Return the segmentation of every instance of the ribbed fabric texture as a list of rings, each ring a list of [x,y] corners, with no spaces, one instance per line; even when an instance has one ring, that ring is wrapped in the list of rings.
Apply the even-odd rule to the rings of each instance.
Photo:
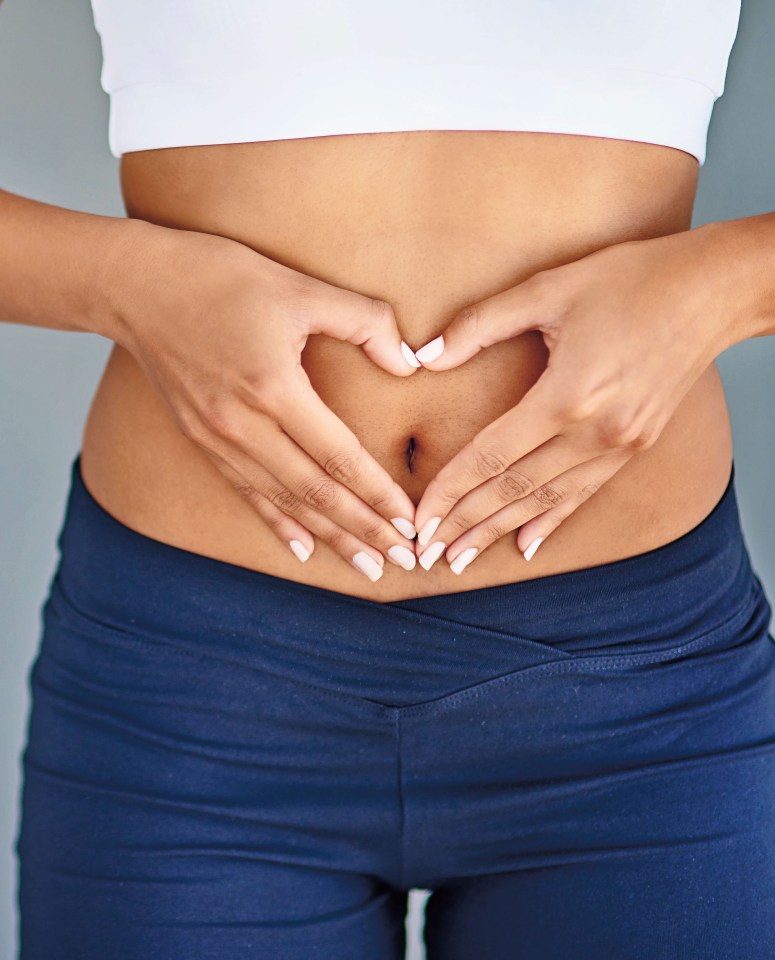
[[[110,96],[109,146],[113,154],[164,147],[407,130],[524,130],[567,133],[655,143],[685,150],[704,164],[707,130],[715,100],[723,93],[728,59],[737,30],[741,0],[689,0],[640,3],[618,0],[558,0],[543,4],[527,0],[492,0],[452,4],[436,0],[397,0],[389,5],[342,0],[333,5],[301,0],[270,4],[247,0],[91,0],[103,51],[102,87]]]

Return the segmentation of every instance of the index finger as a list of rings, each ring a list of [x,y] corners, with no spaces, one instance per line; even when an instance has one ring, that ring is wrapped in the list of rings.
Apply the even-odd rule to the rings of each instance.
[[[418,543],[423,547],[452,507],[468,492],[507,469],[510,465],[557,435],[562,421],[551,402],[549,384],[545,373],[524,395],[516,405],[480,431],[445,465],[427,486],[416,509],[415,524],[418,531]]]
[[[302,379],[291,388],[292,395],[277,416],[277,421],[284,431],[335,479],[351,490],[383,517],[388,520],[405,536],[412,540],[415,534],[415,510],[413,502],[402,488],[363,446],[355,435],[346,425],[321,399],[308,380]]]

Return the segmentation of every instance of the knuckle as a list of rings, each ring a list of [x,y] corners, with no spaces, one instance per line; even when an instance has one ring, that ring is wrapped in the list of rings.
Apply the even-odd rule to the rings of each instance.
[[[384,532],[382,525],[378,522],[374,521],[369,523],[364,526],[361,532],[361,539],[367,542],[373,543],[378,542],[382,539]]]
[[[574,393],[560,402],[560,414],[563,420],[570,423],[580,423],[594,416],[597,409],[597,402],[594,397],[589,394],[578,395]]]
[[[237,379],[235,385],[235,391],[241,398],[248,402],[253,402],[255,398],[259,395],[266,378],[264,371],[253,367],[249,367],[240,369],[237,374]]]
[[[620,398],[615,392],[615,382],[600,377],[596,371],[591,370],[580,372],[573,383],[566,386],[559,391],[558,405],[564,418],[572,423],[592,419],[599,419],[610,409],[620,409]]]
[[[241,498],[253,505],[257,502],[259,495],[253,486],[249,482],[242,480],[234,482],[234,488]]]
[[[187,410],[183,413],[179,414],[178,420],[181,431],[187,439],[201,447],[208,448],[211,446],[211,433],[204,422],[200,417]]]
[[[460,310],[455,319],[460,332],[464,338],[474,338],[480,326],[481,314],[478,304],[470,304]]]
[[[391,325],[395,324],[395,317],[393,309],[389,302],[378,298],[371,297],[369,300],[369,314],[370,320],[375,324],[380,325]]]
[[[452,511],[445,519],[445,525],[449,525],[452,532],[459,535],[471,529],[474,524],[471,517],[460,511]]]
[[[498,497],[503,500],[510,501],[523,498],[529,494],[533,488],[532,482],[522,473],[509,467],[501,475],[497,476],[494,480]]]
[[[543,508],[550,508],[557,505],[565,499],[566,495],[565,491],[557,483],[549,483],[539,486],[533,493],[534,498]]]
[[[624,441],[619,445],[628,450],[637,451],[645,449],[648,444],[648,438],[646,434],[634,432]]]
[[[347,550],[349,539],[345,533],[341,528],[335,527],[330,530],[324,538],[325,540],[333,550],[343,556],[349,554]]]
[[[552,277],[550,268],[546,268],[535,271],[522,283],[533,293],[538,296],[546,295],[552,288]]]
[[[388,496],[383,493],[376,492],[369,494],[366,501],[373,509],[380,513],[389,506],[390,501]]]
[[[600,487],[601,483],[598,481],[589,481],[580,489],[580,497],[585,500],[592,496]]]
[[[490,520],[485,524],[483,529],[484,541],[488,543],[497,541],[508,533],[507,525],[504,521],[498,520]]]
[[[265,509],[265,505],[261,503],[262,498],[259,496],[255,505],[258,509],[262,518],[269,528],[276,534],[282,536],[286,530],[286,517],[278,515],[273,511]],[[289,533],[290,537],[294,534]]]
[[[572,287],[572,281],[568,269],[568,265],[564,265],[562,269],[548,267],[534,273],[526,282],[529,286],[530,292],[541,305],[543,315],[546,317],[546,323],[550,326],[556,321],[561,319],[569,304]]]
[[[292,270],[283,275],[285,302],[287,309],[294,311],[298,310],[303,311],[313,306],[319,296],[319,290],[320,284],[317,278],[299,271]]]
[[[447,513],[453,508],[460,499],[462,495],[454,481],[449,465],[445,465],[427,485],[423,494],[426,499]],[[434,512],[438,514],[439,510],[434,506]]]
[[[329,475],[339,482],[349,486],[358,480],[361,473],[361,467],[359,458],[349,451],[339,451],[324,460],[324,468]]]
[[[617,449],[630,449],[635,450],[644,449],[655,441],[654,432],[645,426],[628,410],[607,416],[598,424],[597,431],[598,438],[605,447]]]
[[[284,401],[288,396],[288,385],[276,378],[262,378],[259,383],[255,383],[251,390],[251,403],[258,410],[276,419],[282,409]]]
[[[448,512],[457,505],[461,498],[461,494],[453,490],[443,490],[434,498],[439,502],[442,512]]]
[[[267,500],[285,514],[291,514],[296,513],[301,505],[300,502],[293,492],[284,487],[277,487],[265,494]]]
[[[213,432],[228,439],[235,439],[239,433],[236,412],[236,404],[222,398],[211,397],[203,407],[201,414],[204,423]]]
[[[486,480],[506,470],[510,465],[509,459],[491,446],[473,445],[472,450],[472,470],[478,478]]]
[[[620,413],[615,415],[609,415],[601,419],[596,426],[596,431],[597,439],[603,447],[610,448],[620,447],[626,438],[630,420],[626,420]]]
[[[574,301],[572,279],[566,274],[571,264],[565,264],[561,269],[547,268],[537,272],[523,282],[525,293],[531,297],[534,311],[541,313],[541,327],[547,346],[554,346],[562,337],[562,325],[567,317],[570,306]]]
[[[659,434],[659,430],[652,426],[644,426],[630,444],[630,449],[637,451],[643,451],[652,448],[657,441]]]
[[[316,475],[301,483],[299,494],[301,500],[319,510],[329,509],[337,503],[339,498],[338,484],[332,477]]]

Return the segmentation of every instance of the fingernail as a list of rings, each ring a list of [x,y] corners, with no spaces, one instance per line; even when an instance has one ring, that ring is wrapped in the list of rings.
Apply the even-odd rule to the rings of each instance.
[[[387,550],[388,555],[397,563],[406,570],[412,570],[416,564],[416,555],[412,551],[405,547],[400,545],[393,545]]]
[[[383,573],[383,569],[371,556],[360,550],[353,558],[353,562],[357,568],[367,576],[374,582],[380,579]]]
[[[305,562],[310,557],[310,552],[301,541],[294,539],[289,541],[290,548],[300,561]]]
[[[400,345],[402,354],[407,364],[414,368],[418,368],[422,366],[421,362],[416,357],[414,353],[408,345],[402,340]]]
[[[465,567],[471,562],[478,552],[478,548],[472,547],[463,551],[451,562],[450,567],[453,572],[459,575]]]
[[[444,349],[444,341],[443,336],[439,336],[428,343],[415,352],[415,358],[423,363],[427,362],[431,362],[437,359],[442,353]]]
[[[529,561],[535,553],[538,548],[545,538],[542,537],[538,537],[531,542],[524,552],[523,557],[524,555],[525,560]]]
[[[446,548],[446,544],[440,541],[436,541],[427,548],[419,558],[420,563],[426,571],[430,569]]]
[[[403,518],[397,517],[390,520],[390,521],[399,532],[408,539],[412,540],[416,535],[416,528],[412,522]]]
[[[425,546],[438,527],[441,521],[441,517],[434,516],[428,520],[419,532],[417,536],[418,541],[421,546]]]

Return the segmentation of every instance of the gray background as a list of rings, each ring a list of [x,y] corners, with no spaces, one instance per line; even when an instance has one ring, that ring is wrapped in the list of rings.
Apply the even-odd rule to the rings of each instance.
[[[14,957],[16,939],[14,835],[17,827],[20,756],[28,707],[27,674],[39,639],[40,609],[56,559],[55,541],[64,508],[71,461],[77,451],[87,408],[108,354],[109,342],[97,336],[0,324],[0,733],[0,957]],[[107,147],[108,100],[99,85],[101,54],[88,0],[4,0],[0,14],[0,188],[70,208],[111,215],[124,215],[118,182],[118,163]],[[775,47],[775,5],[769,0],[743,0],[741,26],[731,55],[725,95],[717,102],[710,129],[707,161],[701,171],[694,225],[775,210],[775,69],[770,58]],[[768,592],[775,600],[775,509],[772,498],[775,463],[775,338],[755,338],[726,350],[718,362],[726,389],[733,422],[737,488],[744,528],[752,558]],[[422,957],[418,942],[424,893],[413,892],[408,927],[412,960]]]

